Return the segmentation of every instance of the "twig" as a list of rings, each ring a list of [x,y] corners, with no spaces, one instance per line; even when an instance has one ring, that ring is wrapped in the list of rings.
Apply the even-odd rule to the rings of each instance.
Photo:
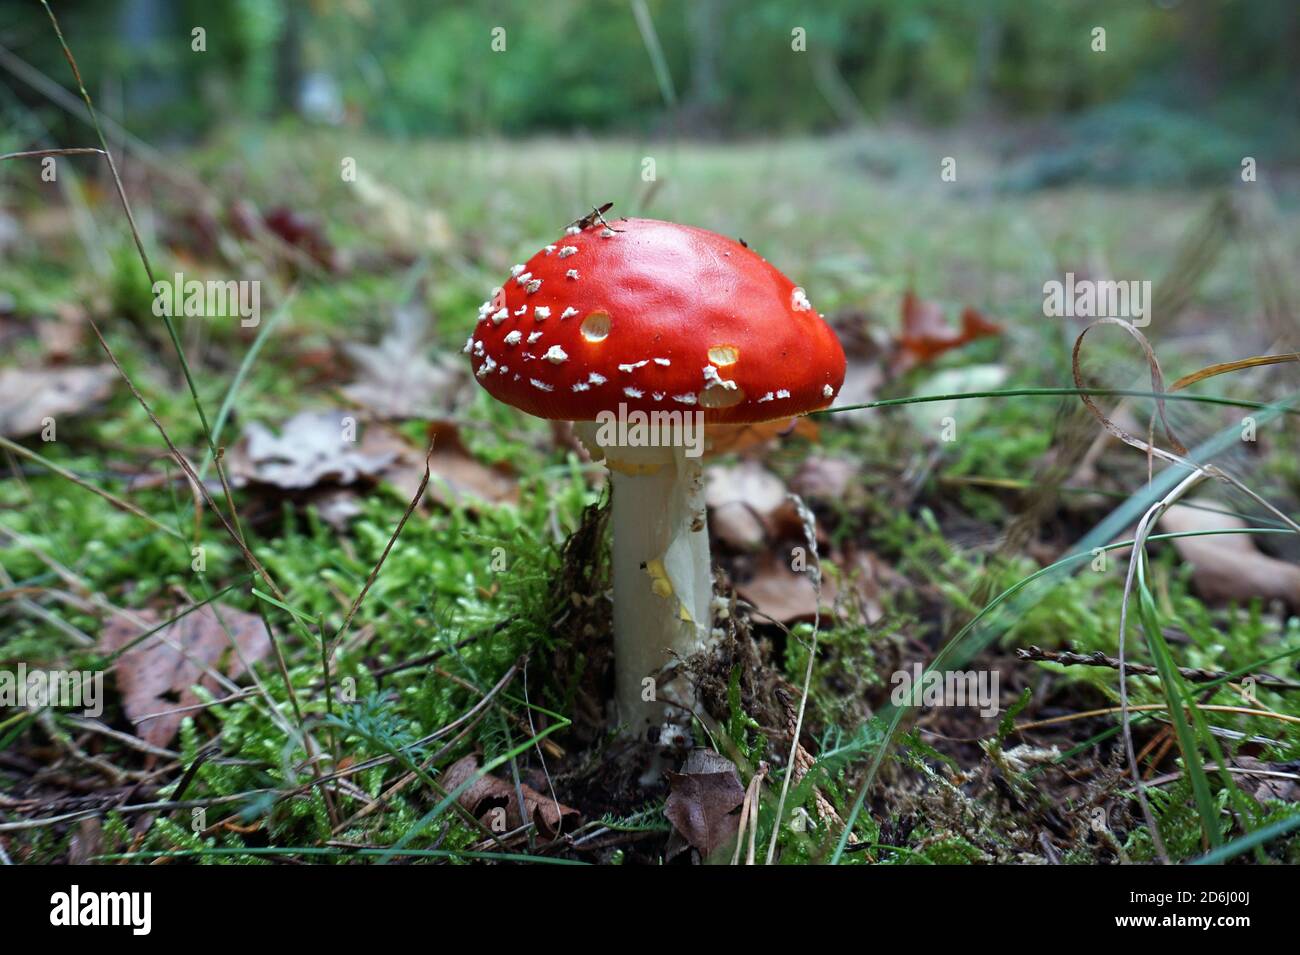
[[[730,865],[739,865],[741,851],[747,831],[749,838],[745,865],[755,865],[755,844],[758,825],[758,811],[763,779],[767,776],[769,767],[765,761],[760,761],[756,770],[745,792],[736,834],[736,845]]]
[[[1126,708],[1116,706],[1100,708],[1019,724],[1013,728],[1017,732],[1070,722],[1075,720],[1121,713]],[[1268,710],[1228,705],[1206,704],[1198,704],[1196,708],[1209,712],[1233,713],[1275,720],[1300,725],[1300,717],[1278,713]],[[1131,705],[1127,707],[1128,712],[1152,712],[1170,709],[1167,702],[1149,704]]]
[[[1099,651],[1085,654],[1071,651],[1058,651],[1046,650],[1036,646],[1017,648],[1016,653],[1021,660],[1056,663],[1066,666],[1095,666],[1116,669],[1120,668],[1120,661]],[[1235,675],[1229,672],[1179,666],[1178,671],[1185,679],[1194,682],[1225,682],[1229,680],[1253,680],[1256,686],[1279,690],[1300,690],[1300,684],[1265,675]],[[1125,661],[1123,665],[1126,671],[1134,674],[1157,676],[1159,671],[1153,666]]]
[[[167,800],[141,804],[114,806],[108,805],[81,810],[56,816],[23,820],[16,822],[0,823],[0,832],[17,831],[38,828],[43,826],[76,821],[101,815],[107,812],[128,813],[150,812],[203,807],[241,801],[256,795],[276,792],[275,790],[262,789],[224,796],[201,799],[178,801]]]
[[[1283,779],[1294,781],[1300,781],[1300,774],[1259,769],[1250,767],[1211,765],[1209,766],[1217,771],[1241,775]],[[1181,771],[1174,771],[1147,781],[1147,786],[1157,786],[1180,779],[1185,774]]]
[[[433,440],[426,453],[424,473],[415,494],[404,512],[380,557],[348,611],[333,640],[332,645],[325,657],[327,666],[341,642],[356,613],[377,577],[383,565],[410,517],[421,500],[430,480],[431,474],[430,458],[433,452]]]
[[[63,478],[103,498],[116,508],[142,519],[157,529],[174,537],[183,539],[182,535],[173,528],[165,525],[135,505],[83,479],[52,461],[5,437],[0,434],[0,447],[38,463]],[[8,158],[0,155],[0,160]]]
[[[812,640],[796,720],[793,729],[790,754],[787,761],[765,861],[765,865],[772,865],[780,830],[783,811],[796,761],[806,704],[809,695],[817,649],[820,617],[821,571],[814,519],[811,511],[798,495],[792,493],[787,495],[796,508],[801,519],[805,537],[809,547],[811,559],[809,574],[813,584],[816,601],[814,616]]]

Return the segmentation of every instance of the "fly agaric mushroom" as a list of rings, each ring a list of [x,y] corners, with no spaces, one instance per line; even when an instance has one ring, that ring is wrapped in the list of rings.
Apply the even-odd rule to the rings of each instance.
[[[627,733],[644,739],[649,728],[679,728],[688,723],[695,695],[684,675],[664,675],[672,662],[702,649],[711,639],[713,591],[700,456],[705,429],[788,418],[830,405],[844,380],[846,358],[834,333],[811,306],[803,290],[742,243],[693,227],[649,219],[621,219],[611,225],[597,214],[570,226],[563,237],[511,271],[511,278],[480,307],[477,327],[465,346],[480,384],[495,398],[541,418],[570,420],[594,457],[605,457],[612,484],[614,626],[617,716]],[[678,439],[666,446],[658,439],[679,422]]]

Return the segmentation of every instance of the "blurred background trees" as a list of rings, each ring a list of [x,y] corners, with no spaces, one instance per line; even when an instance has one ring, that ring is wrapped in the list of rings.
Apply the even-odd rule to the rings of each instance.
[[[1174,158],[1203,149],[1230,151],[1233,131],[1268,129],[1276,153],[1290,157],[1300,152],[1295,132],[1300,74],[1300,5],[1291,0],[1114,0],[1042,3],[1017,0],[824,0],[815,4],[778,0],[525,0],[58,0],[57,6],[88,76],[104,78],[92,93],[145,138],[198,137],[223,122],[274,119],[293,114],[312,122],[353,124],[396,137],[574,132],[711,137],[818,133],[901,120],[925,126],[972,122],[1026,126],[1050,118],[1064,136],[1038,177],[1058,181],[1082,167],[1095,175],[1097,139],[1117,129]],[[67,71],[35,0],[9,0],[0,6],[0,46],[63,83]],[[42,105],[39,96],[6,71],[1,109]],[[1134,172],[1120,162],[1100,174],[1120,181]],[[1105,27],[1105,53],[1093,51],[1092,29]],[[493,51],[493,29],[504,28],[505,53]],[[807,52],[792,51],[796,27],[804,32]],[[203,52],[192,50],[194,28],[205,30]],[[48,120],[55,128],[66,120],[50,109]]]

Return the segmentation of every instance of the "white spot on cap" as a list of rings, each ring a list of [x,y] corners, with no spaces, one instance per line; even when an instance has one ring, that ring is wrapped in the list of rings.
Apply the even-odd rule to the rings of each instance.
[[[531,272],[525,272],[527,271],[515,274],[515,279],[518,285],[525,285],[531,278]]]
[[[560,258],[566,258],[577,253],[578,251],[577,247],[566,245],[560,249],[559,254]]]
[[[640,398],[643,396],[644,392],[632,387],[625,387],[623,390],[628,397],[635,398]]]
[[[642,360],[634,363],[619,364],[618,369],[623,372],[627,373],[631,373],[637,368],[647,365],[649,360]]]
[[[524,272],[525,268],[524,264],[517,264],[511,267],[510,273],[513,277],[517,277]]]
[[[652,360],[657,364],[666,367],[671,365],[670,359],[666,358],[661,358],[657,357]]]
[[[510,315],[507,309],[503,307],[491,316],[494,324],[500,324]]]
[[[581,230],[576,226],[570,226],[565,229],[565,234],[570,236],[579,234]]]
[[[497,367],[497,363],[489,356],[486,355],[476,374],[480,378],[484,377]]]
[[[527,310],[527,304],[521,304],[518,309],[515,310],[514,315],[519,316],[525,314]]]
[[[675,395],[673,396],[673,400],[688,405],[693,405],[697,403],[697,398],[695,394],[691,393],[685,393],[687,394]]]
[[[548,255],[555,251],[557,246],[553,244],[549,244],[544,247],[544,253]]]
[[[768,392],[762,397],[757,400],[757,403],[762,403],[769,402],[774,400],[775,396],[773,392]]]
[[[829,398],[833,396],[834,392],[832,386],[825,384],[822,391],[824,397]]]
[[[779,399],[787,399],[791,397],[791,393],[787,390],[783,389],[778,389],[775,396]]]
[[[573,307],[567,307],[560,316],[562,320],[575,315],[579,314],[578,310]]]
[[[474,344],[474,340],[472,334],[467,340],[463,350],[462,351],[463,354],[468,354],[472,349]]]
[[[560,364],[567,360],[568,356],[559,345],[553,345],[542,357],[546,360],[550,361],[555,364]]]
[[[530,333],[527,339],[527,344],[532,344],[538,341],[544,334],[540,331],[535,331]]]
[[[526,292],[529,294],[535,293],[542,286],[542,279],[533,279],[526,285]]]
[[[541,390],[549,392],[554,390],[554,386],[542,382],[532,377],[529,382],[535,387]]]
[[[591,386],[589,384],[581,382],[573,384],[573,392],[581,392],[589,390]]]
[[[807,311],[813,309],[803,288],[796,286],[792,291],[791,306],[794,311]]]
[[[499,373],[503,375],[507,374],[509,370],[508,366],[502,365],[499,370]]]
[[[484,343],[480,340],[474,342],[474,349],[473,347],[474,354],[481,356],[484,352]]]
[[[716,368],[711,365],[706,365],[703,369],[705,387],[720,387],[727,390],[735,390],[737,386],[734,381],[725,380],[720,377]]]
[[[615,236],[616,232],[607,226],[602,230],[600,234],[602,238],[610,238]]]
[[[516,329],[508,333],[504,338],[504,342],[508,345],[513,346],[518,344],[522,339],[522,335],[520,331]]]
[[[566,278],[572,280],[576,280],[580,277],[578,269],[570,269],[566,271]]]
[[[594,372],[590,372],[588,380],[589,384],[596,385],[603,385],[608,380],[603,376]]]
[[[536,321],[542,321],[551,316],[551,309],[546,306],[537,306],[534,311]]]
[[[652,394],[653,400],[658,401],[662,401],[665,396],[665,392],[653,392]]]

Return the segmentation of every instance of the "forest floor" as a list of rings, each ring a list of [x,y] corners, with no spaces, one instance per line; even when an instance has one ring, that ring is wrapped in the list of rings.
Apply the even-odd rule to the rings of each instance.
[[[1166,409],[1175,438],[1250,490],[1210,476],[1155,524],[1129,587],[1130,541],[1147,509],[1189,472],[1111,437],[1075,393],[1071,352],[1088,319],[1045,316],[1043,283],[1065,277],[1151,281],[1150,343],[1167,383],[1213,364],[1296,349],[1296,290],[1287,285],[1300,248],[1295,190],[1226,179],[1223,190],[1007,189],[995,153],[905,133],[728,145],[563,140],[394,143],[344,131],[235,127],[196,148],[163,157],[127,151],[121,170],[156,277],[259,281],[260,317],[178,317],[167,331],[113,188],[98,157],[61,157],[53,184],[33,159],[0,167],[0,671],[86,672],[103,712],[0,701],[0,859],[15,861],[338,861],[731,862],[746,792],[758,797],[743,836],[763,860],[782,805],[774,852],[781,863],[1121,862],[1202,857],[1300,863],[1300,544],[1283,515],[1300,516],[1295,363],[1244,367],[1191,384]],[[801,285],[842,338],[850,368],[835,410],[762,431],[708,462],[711,537],[727,637],[719,654],[690,664],[705,697],[693,746],[719,755],[641,787],[606,716],[611,680],[604,477],[565,430],[496,403],[474,382],[460,350],[488,291],[574,219],[607,200],[616,214],[673,219],[743,239]],[[1079,368],[1088,387],[1150,392],[1150,367],[1135,339],[1112,325],[1088,333]],[[893,706],[895,675],[926,664],[982,679],[988,705]],[[1145,441],[1154,403],[1138,395],[1095,398],[1114,425]],[[787,557],[809,542],[791,493],[814,514],[820,588]],[[1117,637],[1127,594],[1126,693],[1134,766],[1125,750]],[[973,393],[985,396],[847,410],[876,401]],[[995,333],[962,335],[964,308],[999,326]],[[780,795],[805,694],[792,785]],[[956,182],[939,177],[945,155],[957,156]],[[430,442],[430,480],[414,509]]]

